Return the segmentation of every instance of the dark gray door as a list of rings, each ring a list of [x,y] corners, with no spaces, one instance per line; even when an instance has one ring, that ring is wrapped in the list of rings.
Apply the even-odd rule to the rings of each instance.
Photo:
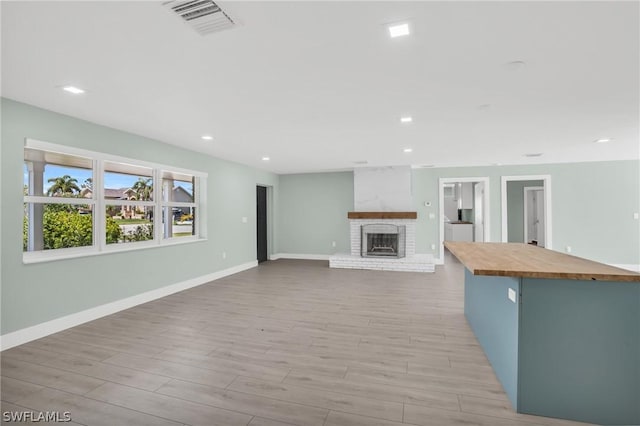
[[[267,243],[267,187],[257,186],[257,259],[259,263],[268,260]]]

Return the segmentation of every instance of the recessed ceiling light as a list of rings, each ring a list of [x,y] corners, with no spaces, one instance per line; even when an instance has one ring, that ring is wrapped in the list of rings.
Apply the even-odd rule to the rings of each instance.
[[[78,88],[74,86],[65,86],[62,88],[65,92],[66,91],[73,94],[80,94],[85,93],[85,90]]]
[[[526,157],[539,157],[543,155],[542,153],[528,153],[523,155]]]
[[[412,148],[406,148],[402,151],[406,153],[411,153],[413,151]]]
[[[360,160],[352,162],[357,165],[364,165],[368,164],[368,161],[366,160]]]
[[[436,166],[432,164],[428,164],[430,165],[421,165],[418,167],[423,168],[432,168]]]
[[[503,164],[499,163],[493,163],[490,165],[495,166],[500,166]]]
[[[263,156],[265,157],[262,157],[262,161],[269,161],[270,159],[271,158],[267,156]]]
[[[399,24],[391,25],[388,27],[390,36],[392,38],[409,35],[410,33],[409,25],[406,23],[402,23],[404,24]]]
[[[608,143],[612,141],[612,139],[610,138],[603,138],[593,141],[596,143]]]
[[[477,110],[481,111],[485,111],[490,109],[491,105],[489,104],[482,104],[477,107]]]
[[[413,121],[411,116],[404,116],[406,117],[401,117],[400,120],[403,123],[409,123]]]
[[[204,140],[212,140],[213,138],[212,136],[208,135],[203,135],[201,138]]]

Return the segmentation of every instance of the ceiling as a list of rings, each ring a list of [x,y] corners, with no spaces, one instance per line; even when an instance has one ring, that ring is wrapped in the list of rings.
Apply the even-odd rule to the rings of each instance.
[[[366,160],[366,166],[403,165],[457,166],[549,163],[640,158],[639,129],[639,3],[631,2],[217,2],[240,25],[202,37],[158,2],[14,2],[2,1],[2,96],[229,160],[280,173],[349,170]],[[409,21],[412,35],[390,39],[387,24]],[[72,95],[59,89],[66,84],[86,89],[83,95]],[[412,116],[413,123],[400,123],[401,116]],[[611,143],[593,143],[599,138],[613,138]],[[524,157],[528,153],[543,153],[538,157]],[[207,133],[213,140],[200,139]]]

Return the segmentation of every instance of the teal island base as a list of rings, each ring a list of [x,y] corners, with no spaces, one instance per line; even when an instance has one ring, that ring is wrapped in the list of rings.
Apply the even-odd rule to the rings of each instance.
[[[607,425],[640,425],[640,286],[638,282],[629,282],[474,275],[466,268],[465,275],[465,315],[516,411],[521,413],[574,420]]]

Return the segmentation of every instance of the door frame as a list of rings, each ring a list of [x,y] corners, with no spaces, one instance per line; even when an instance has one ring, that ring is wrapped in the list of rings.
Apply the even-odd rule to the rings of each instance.
[[[473,236],[474,241],[477,241],[476,237],[477,237],[479,227],[475,226],[478,213],[476,207],[476,200],[477,184],[483,183],[483,197],[484,199],[484,182],[473,182],[474,208],[474,225]],[[482,241],[486,241],[485,224],[485,215],[487,208],[483,199],[482,205],[482,221],[483,225],[482,230]]]
[[[542,190],[544,195],[544,187],[538,186],[533,186],[529,187],[523,187],[524,202],[523,215],[524,215],[523,219],[524,227],[524,242],[527,243],[529,239],[528,236],[528,193],[534,191]],[[545,230],[546,228],[546,222],[545,224]],[[546,240],[545,242],[545,248],[546,246]],[[543,199],[544,201],[544,196]]]
[[[507,216],[508,212],[507,199],[507,183],[511,181],[543,180],[544,198],[545,208],[544,212],[545,228],[545,248],[552,249],[552,207],[551,196],[552,192],[551,179],[551,175],[523,175],[519,176],[501,176],[501,242],[508,242],[508,225]]]
[[[439,214],[438,218],[439,222],[439,258],[435,261],[440,264],[444,264],[444,185],[447,184],[459,182],[483,182],[485,188],[483,200],[484,206],[484,241],[487,242],[491,241],[490,232],[490,178],[487,176],[483,177],[463,177],[439,178]]]

